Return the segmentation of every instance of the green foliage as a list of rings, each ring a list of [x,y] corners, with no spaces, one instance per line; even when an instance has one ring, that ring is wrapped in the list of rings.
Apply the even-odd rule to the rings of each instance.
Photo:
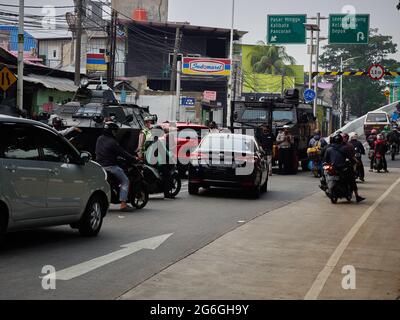
[[[294,75],[291,69],[287,68],[287,64],[293,65],[296,62],[294,58],[287,53],[285,47],[280,46],[266,45],[260,40],[257,47],[249,55],[253,72],[258,73],[292,76]]]
[[[379,34],[378,29],[370,29],[370,35],[369,44],[363,45],[329,45],[324,47],[324,52],[320,59],[321,68],[331,71],[340,71],[340,64],[341,58],[345,61],[354,57],[360,57],[349,61],[344,66],[344,71],[366,71],[373,64],[378,63],[384,66],[388,71],[396,70],[400,64],[399,62],[388,57],[397,52],[397,44],[393,43],[391,36],[386,36]],[[382,91],[386,85],[383,82],[375,81],[366,76],[361,77],[343,77],[343,96],[344,104],[350,104],[353,115],[360,116],[385,104],[387,100],[382,93]],[[339,83],[337,82],[334,87],[334,97],[337,103],[339,102]]]

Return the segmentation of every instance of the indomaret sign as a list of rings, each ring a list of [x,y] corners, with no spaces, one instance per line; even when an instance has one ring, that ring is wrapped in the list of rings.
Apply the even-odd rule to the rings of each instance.
[[[185,74],[190,75],[225,76],[229,76],[231,71],[231,63],[230,59],[206,58],[195,58],[183,57],[183,64],[182,73]]]

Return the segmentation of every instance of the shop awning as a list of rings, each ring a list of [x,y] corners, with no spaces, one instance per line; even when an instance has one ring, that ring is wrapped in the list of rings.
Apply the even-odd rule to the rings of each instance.
[[[54,89],[63,92],[76,92],[77,88],[79,87],[75,86],[74,81],[64,78],[59,78],[50,76],[46,76],[33,74],[28,74],[30,75],[24,76],[24,81],[37,84],[40,84],[49,89]]]

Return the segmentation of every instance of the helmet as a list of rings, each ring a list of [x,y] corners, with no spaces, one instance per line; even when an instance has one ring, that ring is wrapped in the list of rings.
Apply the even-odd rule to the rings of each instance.
[[[153,119],[153,118],[149,116],[145,116],[144,118],[144,122],[151,121],[152,123]]]
[[[377,136],[377,140],[381,140],[380,141],[384,140],[384,136],[382,134],[378,134]]]
[[[371,132],[371,134],[377,134],[377,130],[376,129],[372,129]]]
[[[52,126],[57,130],[61,129],[62,125],[62,119],[59,117],[54,117],[52,120]]]
[[[358,134],[354,132],[353,131],[350,135],[350,139],[353,140],[357,140],[358,138]]]
[[[331,143],[338,144],[342,144],[343,142],[343,136],[341,134],[337,134],[333,136],[331,140]]]
[[[118,130],[119,130],[119,126],[116,123],[109,121],[105,123],[104,130],[105,133],[108,134],[115,136]]]

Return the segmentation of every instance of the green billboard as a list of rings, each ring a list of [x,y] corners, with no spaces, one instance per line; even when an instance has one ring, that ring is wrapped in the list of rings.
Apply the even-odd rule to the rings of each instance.
[[[268,15],[267,36],[267,44],[306,44],[306,31],[304,25],[305,24],[308,16],[304,15]]]

